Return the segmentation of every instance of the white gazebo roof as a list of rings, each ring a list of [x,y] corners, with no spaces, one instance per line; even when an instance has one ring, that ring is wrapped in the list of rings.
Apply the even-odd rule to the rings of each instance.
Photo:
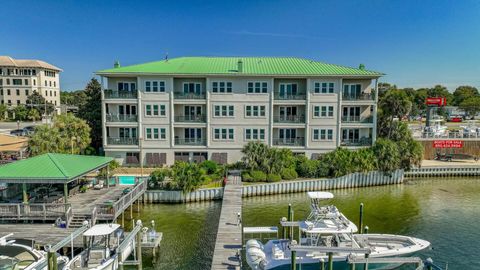
[[[121,226],[118,224],[97,224],[99,225],[95,225],[87,230],[83,235],[86,236],[98,236],[109,235],[111,234]]]
[[[328,192],[307,192],[309,198],[314,199],[330,199],[334,198],[334,195],[332,193]]]

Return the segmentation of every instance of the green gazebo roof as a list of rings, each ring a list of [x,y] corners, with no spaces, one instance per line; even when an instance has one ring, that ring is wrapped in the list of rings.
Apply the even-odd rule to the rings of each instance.
[[[114,159],[110,157],[92,156],[49,153],[8,164],[0,166],[0,182],[13,183],[67,183],[91,172],[106,166]]]

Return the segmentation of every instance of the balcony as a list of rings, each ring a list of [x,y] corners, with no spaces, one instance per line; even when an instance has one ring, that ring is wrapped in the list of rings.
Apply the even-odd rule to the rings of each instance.
[[[345,123],[373,123],[373,117],[371,116],[367,117],[355,116],[342,116],[342,122]]]
[[[303,137],[299,137],[295,138],[273,138],[273,145],[278,146],[304,146],[305,144],[304,140],[305,141]]]
[[[343,146],[371,146],[372,144],[372,139],[370,138],[362,138],[358,139],[342,139],[341,144]]]
[[[304,94],[285,94],[275,93],[274,95],[274,99],[277,100],[304,100],[306,99],[306,95]]]
[[[175,116],[174,119],[175,122],[181,122],[198,123],[205,123],[206,121],[206,115],[182,115],[180,116]]]
[[[196,146],[202,146],[206,145],[206,140],[203,138],[175,138],[175,145],[179,145]]]
[[[106,121],[109,122],[137,122],[138,116],[136,115],[115,114],[107,114],[106,117]]]
[[[174,98],[177,99],[206,99],[206,94],[204,93],[188,93],[178,92],[174,92]]]
[[[107,140],[107,144],[112,145],[138,145],[138,138],[116,137],[108,137]]]
[[[105,99],[136,99],[137,97],[137,91],[117,91],[115,90],[107,89],[105,90],[104,91],[104,95]]]
[[[305,115],[275,115],[273,120],[274,120],[275,123],[305,123]]]
[[[370,100],[374,100],[375,96],[373,94],[367,93],[351,94],[353,93],[347,94],[348,93],[343,93],[342,98],[343,100],[352,101],[359,100],[363,100],[367,101]]]

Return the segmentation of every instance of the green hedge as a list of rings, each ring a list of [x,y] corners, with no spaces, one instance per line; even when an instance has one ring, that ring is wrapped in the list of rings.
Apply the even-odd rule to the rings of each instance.
[[[265,182],[267,177],[267,176],[264,172],[257,170],[253,170],[255,171],[251,171],[250,174],[253,179],[253,182]]]
[[[299,177],[295,169],[293,168],[283,168],[281,172],[281,178],[285,180],[293,180]]]
[[[267,177],[267,182],[277,182],[281,181],[281,176],[277,174],[268,174]]]

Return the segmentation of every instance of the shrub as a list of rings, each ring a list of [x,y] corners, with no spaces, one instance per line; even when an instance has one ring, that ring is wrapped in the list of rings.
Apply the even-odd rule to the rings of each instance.
[[[253,170],[255,171],[251,171],[250,174],[253,179],[254,182],[262,182],[266,181],[266,174],[264,172],[257,170]]]
[[[211,160],[204,160],[200,165],[201,168],[204,169],[207,174],[213,174],[217,172],[219,168],[217,163]]]
[[[166,178],[170,176],[171,174],[170,170],[166,168],[162,169],[159,169],[155,170],[150,174],[149,187],[152,188],[157,188],[164,184]]]
[[[243,174],[242,172],[242,181],[245,182],[253,182],[253,178],[252,177],[248,172],[244,172]]]
[[[281,176],[277,174],[268,174],[267,177],[267,182],[277,182],[281,181]]]
[[[311,160],[306,157],[307,156],[299,155],[296,160],[296,171],[300,177],[304,177],[308,178],[319,177],[318,171],[318,167],[320,162],[319,160]]]
[[[281,178],[285,180],[293,180],[299,177],[295,169],[293,168],[283,168],[281,172]]]
[[[191,163],[182,161],[176,161],[171,169],[173,181],[176,187],[180,189],[185,193],[193,191],[202,185],[205,175],[205,170],[195,163]]]

